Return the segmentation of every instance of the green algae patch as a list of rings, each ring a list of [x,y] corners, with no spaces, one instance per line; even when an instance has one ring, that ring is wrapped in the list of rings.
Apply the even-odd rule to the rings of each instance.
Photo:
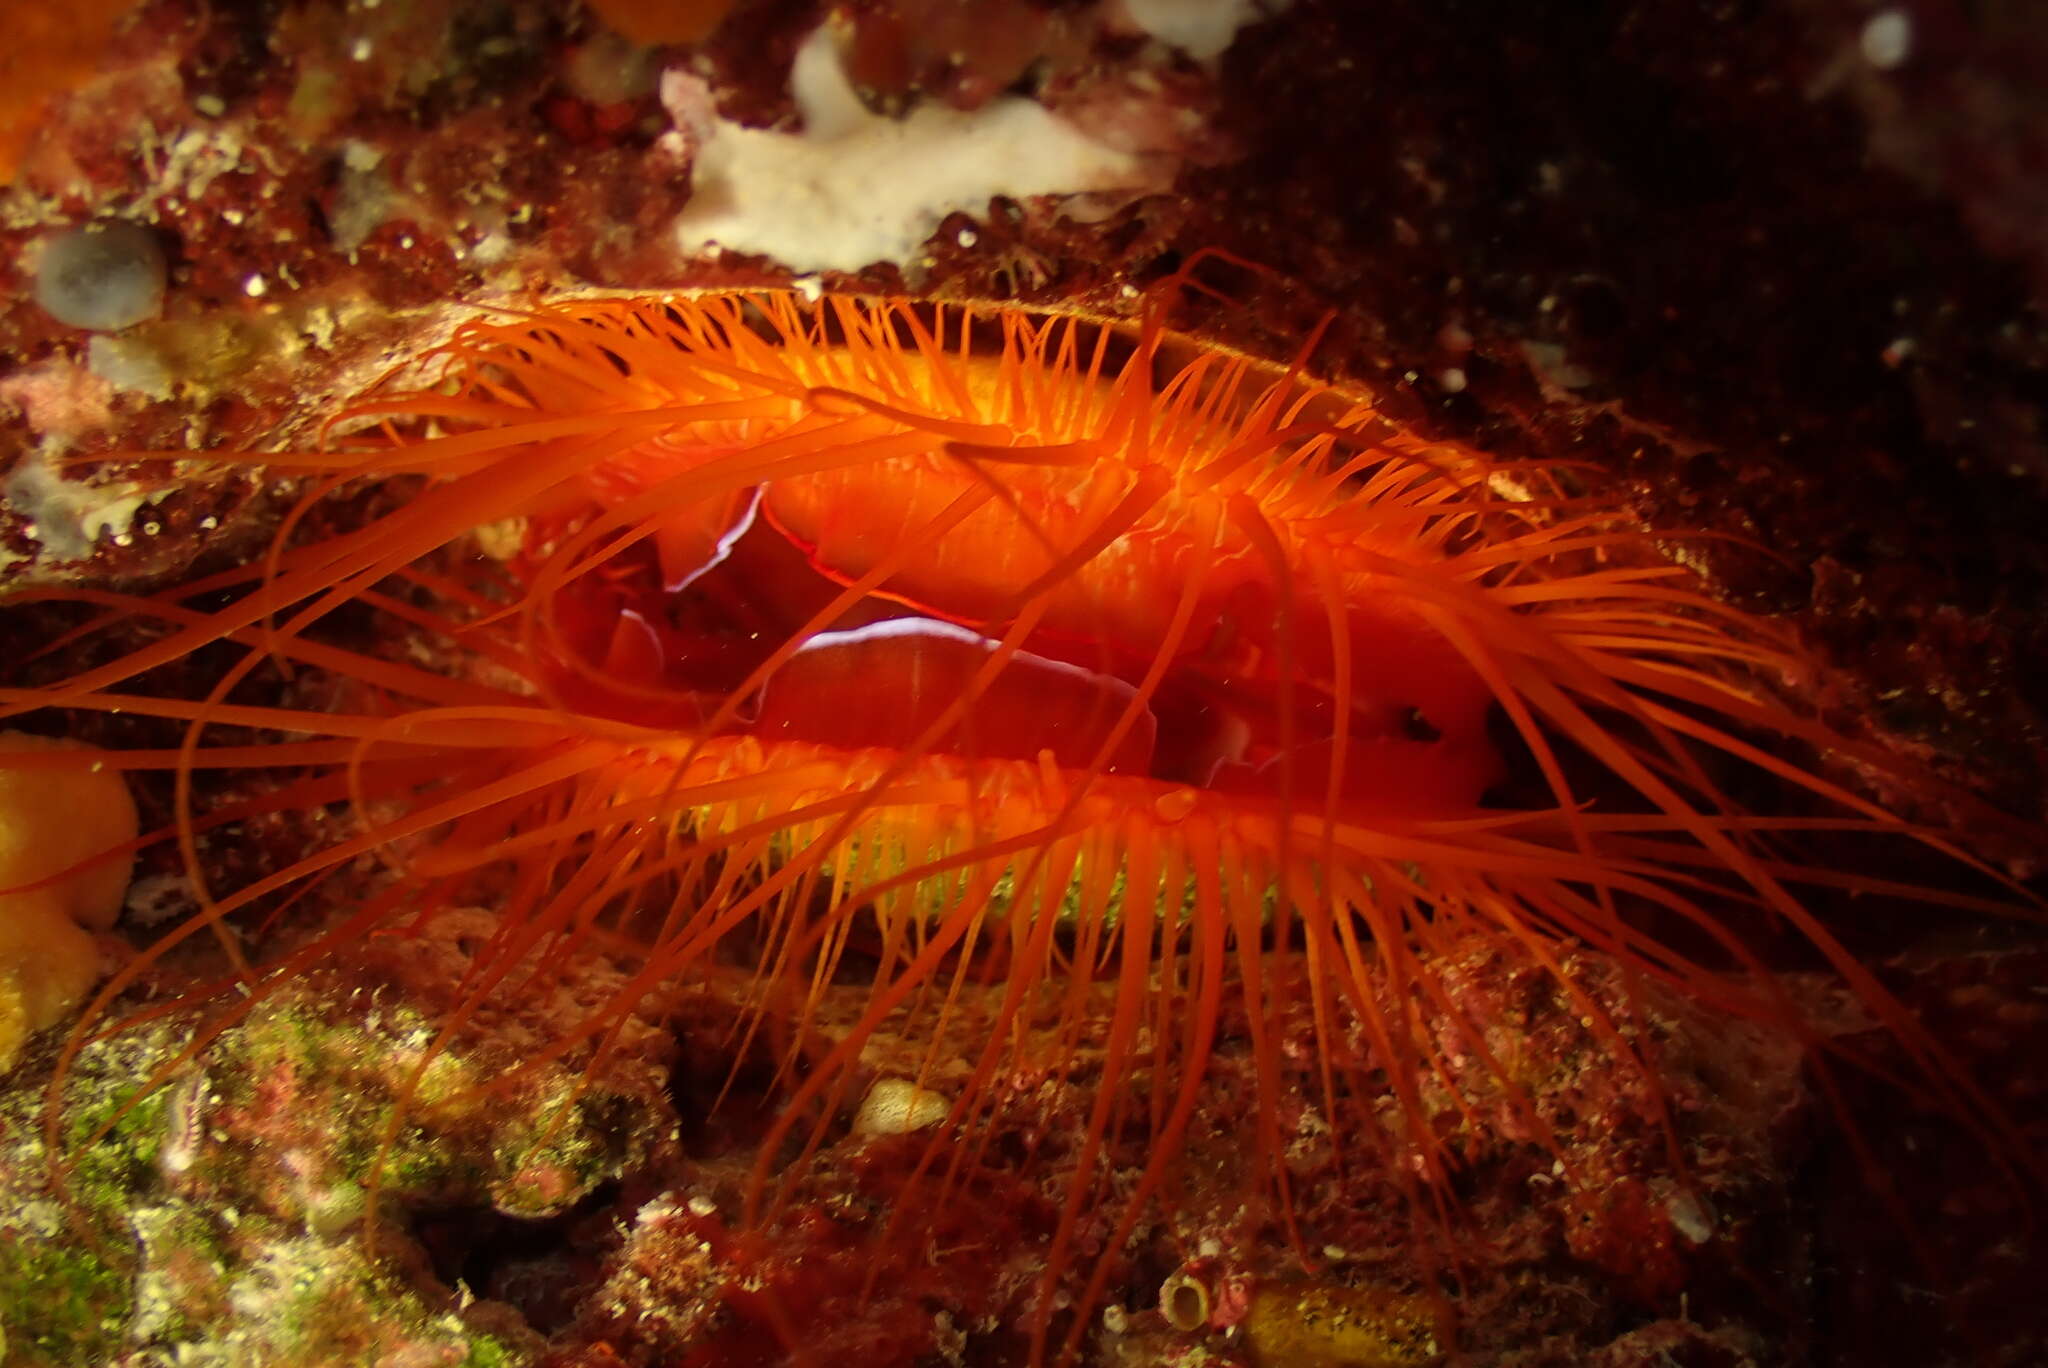
[[[235,1313],[194,1341],[195,1357],[241,1363],[374,1363],[395,1361],[450,1364],[470,1362],[521,1364],[531,1356],[471,1330],[455,1311],[436,1311],[417,1291],[365,1256],[360,1240],[288,1235],[280,1229],[263,1233],[252,1245],[254,1255],[237,1270],[226,1292]]]
[[[50,1044],[0,1088],[0,1368],[76,1368],[138,1353],[163,1362],[413,1362],[507,1368],[531,1362],[541,1341],[507,1308],[471,1301],[437,1281],[407,1232],[412,1211],[499,1211],[538,1218],[556,1213],[641,1159],[659,1123],[657,1073],[590,1078],[559,1064],[493,1092],[517,1050],[488,1035],[443,1041],[428,1010],[337,973],[282,985],[191,1052],[193,1022],[167,1016],[87,1044],[71,1062],[54,1137],[63,1163],[49,1161],[45,1107],[56,1053]]]
[[[9,1368],[67,1368],[102,1361],[121,1341],[132,1305],[129,1278],[89,1250],[65,1244],[0,1241],[0,1349],[0,1363]]]
[[[607,1132],[600,1102],[584,1097],[565,1081],[547,1090],[516,1123],[503,1127],[495,1155],[496,1176],[489,1187],[493,1205],[504,1214],[525,1218],[547,1216],[580,1198],[616,1171],[617,1155],[603,1139]]]
[[[215,1147],[220,1164],[245,1170],[234,1182],[275,1215],[299,1219],[309,1229],[334,1234],[367,1215],[369,1192],[399,1204],[472,1202],[499,1177],[500,1133],[526,1123],[527,1107],[519,1098],[487,1098],[480,1070],[453,1048],[436,1049],[434,1028],[412,1008],[377,1006],[357,1017],[295,992],[259,1009],[219,1043],[222,1079],[212,1116],[230,1139]]]
[[[513,1368],[528,1361],[531,1356],[515,1351],[496,1339],[487,1335],[477,1334],[470,1340],[468,1352],[457,1368]]]
[[[108,1092],[67,1116],[64,1129],[67,1155],[71,1161],[70,1180],[80,1197],[95,1208],[107,1209],[150,1180],[161,1153],[169,1092],[160,1088],[141,1094]]]

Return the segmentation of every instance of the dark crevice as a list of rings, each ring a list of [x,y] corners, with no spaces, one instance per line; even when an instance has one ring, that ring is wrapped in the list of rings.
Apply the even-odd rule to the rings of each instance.
[[[419,1217],[414,1231],[438,1278],[450,1286],[464,1286],[475,1296],[513,1306],[540,1333],[551,1334],[571,1323],[578,1303],[602,1282],[605,1263],[617,1241],[615,1220],[622,1187],[616,1180],[599,1186],[582,1200],[558,1214],[540,1219],[520,1219],[487,1207],[460,1207]]]

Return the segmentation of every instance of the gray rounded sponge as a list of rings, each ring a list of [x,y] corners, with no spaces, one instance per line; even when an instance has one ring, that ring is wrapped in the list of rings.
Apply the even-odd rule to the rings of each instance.
[[[38,304],[58,322],[77,328],[104,331],[118,330],[156,315],[161,310],[166,284],[166,258],[161,242],[151,230],[131,222],[119,221],[76,227],[47,239],[36,270],[35,297]]]

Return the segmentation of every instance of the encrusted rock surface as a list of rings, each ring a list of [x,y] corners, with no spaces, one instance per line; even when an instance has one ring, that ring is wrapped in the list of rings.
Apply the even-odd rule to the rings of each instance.
[[[2016,6],[1816,1],[1512,6],[1453,0],[1242,5],[1220,39],[1137,23],[1153,6],[933,0],[871,0],[830,11],[871,142],[939,114],[965,128],[1021,98],[1114,155],[1125,175],[938,213],[937,230],[908,256],[804,283],[1122,311],[1204,247],[1271,272],[1211,263],[1227,301],[1187,300],[1187,327],[1280,358],[1330,313],[1316,366],[1374,387],[1403,421],[1508,454],[1583,458],[1622,480],[1649,520],[1729,536],[1684,548],[1709,580],[1748,607],[1779,612],[1836,667],[1827,704],[1839,724],[1903,748],[2023,822],[2041,818],[2048,763],[2048,319],[2048,36]],[[1086,1076],[1017,1075],[989,1125],[1002,1159],[927,1221],[935,1258],[914,1276],[868,1290],[862,1240],[930,1187],[906,1188],[922,1136],[833,1134],[774,1226],[740,1230],[747,1175],[773,1107],[772,1070],[734,1052],[732,993],[686,984],[649,999],[586,1087],[573,1056],[484,1101],[475,1088],[614,980],[603,955],[555,996],[473,1020],[415,1077],[488,913],[429,927],[271,997],[187,1059],[187,1017],[162,1017],[83,1050],[64,1089],[68,1210],[52,1189],[40,1109],[59,1039],[4,1082],[0,1111],[0,1363],[725,1364],[805,1341],[827,1362],[1009,1363],[1023,1350],[1031,1280],[1091,1098]],[[702,148],[738,128],[804,138],[792,71],[828,9],[803,0],[740,4],[699,47],[639,48],[578,7],[517,0],[337,4],[146,0],[103,37],[82,6],[0,203],[0,583],[153,585],[260,548],[292,488],[187,465],[80,458],[312,440],[319,417],[463,314],[557,290],[788,282],[777,260],[679,249]],[[1897,1089],[1836,1069],[1844,1128],[1786,1043],[1617,992],[1609,967],[1586,961],[1587,982],[1656,1042],[1685,1170],[1673,1167],[1637,1080],[1490,951],[1446,965],[1457,992],[1541,1067],[1533,1094],[1564,1139],[1554,1157],[1498,1110],[1444,1119],[1467,1130],[1453,1264],[1421,1268],[1394,1154],[1335,1154],[1313,1090],[1285,1098],[1308,1261],[1250,1204],[1241,1125],[1253,1089],[1243,1033],[1228,1035],[1180,1190],[1138,1230],[1085,1352],[1105,1364],[1250,1364],[1273,1336],[1298,1287],[1413,1320],[1418,1287],[1456,1289],[1459,1325],[1436,1348],[1488,1364],[2036,1363],[2048,1354],[2036,1242],[2004,1214],[2011,1189],[1974,1140]],[[1926,920],[1859,927],[1860,941],[2038,1142],[2048,1110],[2048,969],[2017,931]],[[69,327],[35,303],[44,253],[80,224],[141,225],[167,259],[162,311],[112,332]],[[1932,792],[1891,795],[2026,876],[2030,830]],[[220,847],[226,883],[290,850],[304,833],[264,827]],[[149,908],[185,906],[167,853],[132,900],[127,932],[145,942]],[[1203,1287],[1207,1318],[1179,1329],[1154,1304],[1172,1274]],[[862,1080],[914,1076],[917,1042],[878,1040]],[[1606,1176],[1593,1207],[1563,1202],[1553,1157]],[[58,624],[0,605],[0,646],[26,648]],[[379,1128],[402,1089],[424,1102],[389,1146]],[[143,979],[171,992],[208,967],[180,962]],[[1888,1049],[1844,1009],[1840,1041]],[[1112,1182],[1143,1161],[1128,1143],[1111,1156]]]

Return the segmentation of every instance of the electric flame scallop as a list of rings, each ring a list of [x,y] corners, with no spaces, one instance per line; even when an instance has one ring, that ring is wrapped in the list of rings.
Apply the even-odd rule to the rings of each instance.
[[[1812,886],[1987,908],[1992,904],[1799,864],[1782,852],[1803,831],[1887,833],[1965,857],[1785,753],[1855,749],[1774,692],[1812,669],[1790,636],[1705,594],[1579,472],[1488,457],[1403,433],[1363,399],[1168,331],[1162,306],[1135,325],[1018,310],[764,292],[573,300],[464,323],[446,344],[348,408],[318,451],[212,457],[312,477],[307,503],[352,480],[415,477],[420,488],[353,531],[297,536],[295,515],[262,563],[144,599],[85,593],[112,620],[154,623],[156,640],[55,686],[5,694],[6,714],[119,708],[188,723],[182,747],[115,758],[177,774],[181,797],[201,767],[283,770],[274,807],[352,802],[353,826],[291,867],[238,889],[205,889],[189,810],[180,821],[206,906],[103,989],[95,1016],[172,944],[378,851],[390,881],[311,953],[488,895],[507,919],[468,1007],[530,953],[622,931],[642,949],[624,999],[563,1031],[550,1057],[607,1032],[644,993],[735,956],[754,966],[752,1011],[793,1017],[783,1116],[762,1151],[751,1216],[764,1220],[849,1097],[862,1045],[917,1010],[934,1060],[963,1055],[970,1066],[929,1138],[933,1175],[967,1138],[1035,1024],[1101,1001],[1099,1074],[1077,1171],[1046,1253],[1046,1288],[1063,1278],[1128,1081],[1145,1071],[1151,1161],[1119,1212],[1115,1249],[1168,1177],[1203,1090],[1226,986],[1245,1000],[1261,1095],[1251,1129],[1277,1209],[1289,1202],[1273,1099],[1291,1069],[1319,1096],[1392,1091],[1395,1141],[1427,1189],[1453,1164],[1418,1095],[1452,1047],[1486,1061],[1539,1138],[1543,1124],[1431,973],[1443,948],[1479,936],[1553,977],[1621,1068],[1647,1072],[1631,1043],[1562,967],[1562,946],[1582,943],[1717,1009],[1809,1034],[1723,915],[1738,908],[1794,926],[1897,1038],[1944,1103],[1997,1133],[1997,1111],[1808,907]],[[159,697],[131,683],[150,669],[223,644],[245,648],[209,697]],[[365,606],[431,649],[432,669],[347,646],[326,628],[345,605]],[[334,680],[331,711],[224,702],[274,662]],[[857,1021],[794,1068],[821,986],[857,973],[871,984]],[[1270,1026],[1287,991],[1308,995],[1320,1050],[1307,1064],[1283,1057]],[[1800,817],[1742,813],[1723,795],[1737,773],[1800,796]],[[970,1039],[955,1019],[961,983],[979,967],[1002,991]],[[517,548],[492,561],[469,550],[482,529]],[[1297,990],[1270,969],[1280,954],[1309,967]],[[255,994],[307,958],[250,973]],[[222,727],[279,737],[214,744]]]

